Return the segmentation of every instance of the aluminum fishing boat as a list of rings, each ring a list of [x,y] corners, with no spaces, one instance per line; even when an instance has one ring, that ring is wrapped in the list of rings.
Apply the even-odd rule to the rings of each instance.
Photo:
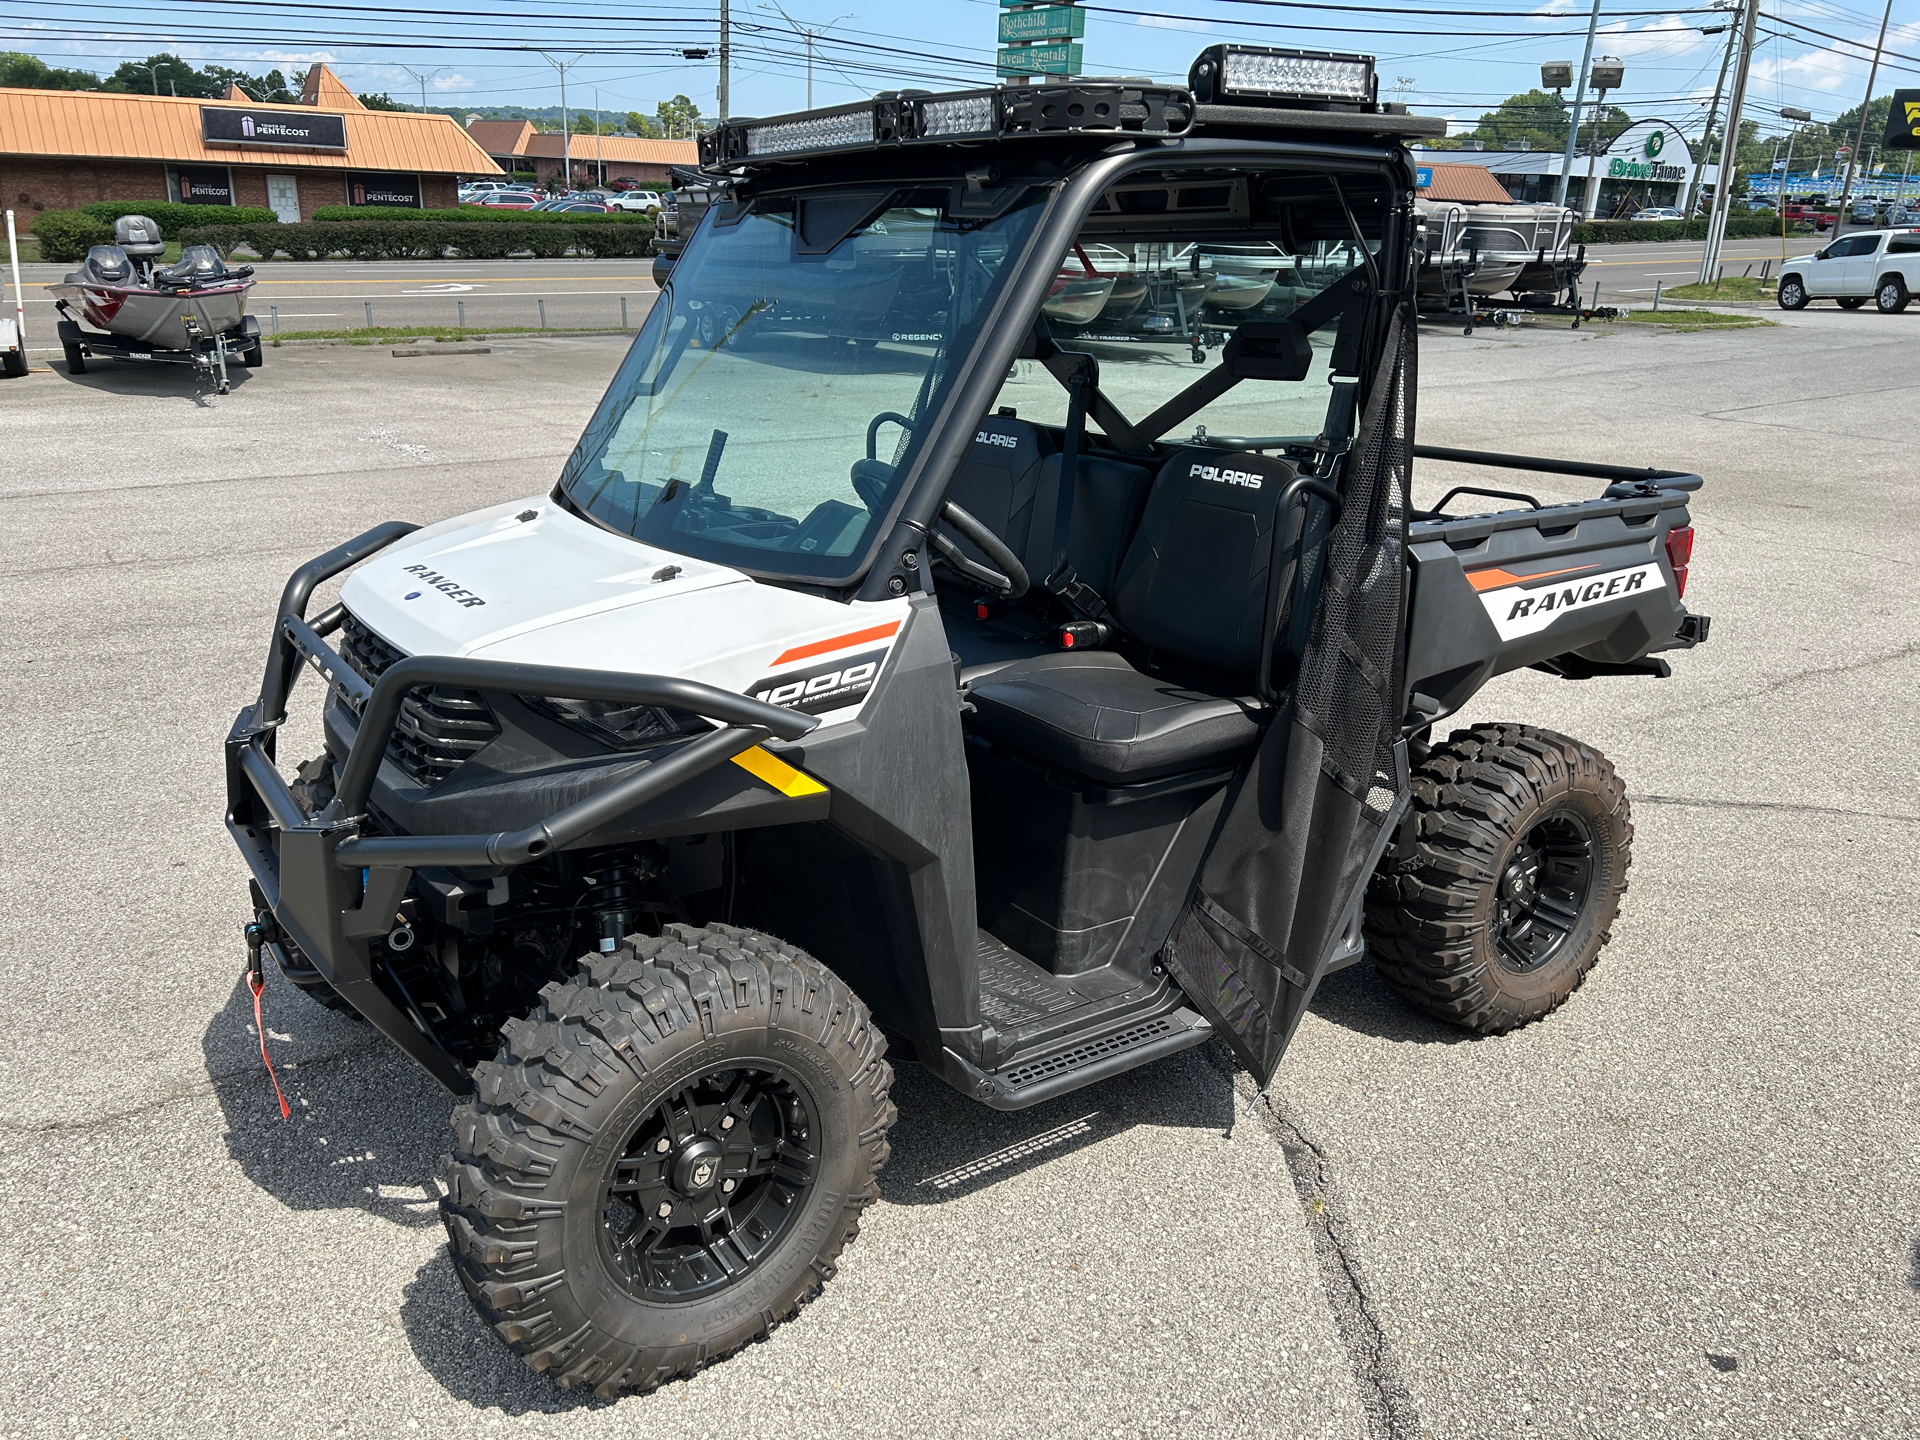
[[[223,394],[228,388],[226,361],[230,353],[249,367],[259,365],[262,353],[257,321],[245,314],[246,298],[254,283],[251,267],[229,268],[211,245],[186,246],[178,263],[164,267],[157,263],[165,248],[155,221],[130,215],[115,222],[115,244],[92,246],[81,266],[49,289],[63,317],[58,327],[70,374],[85,374],[87,357],[191,364],[215,380]]]

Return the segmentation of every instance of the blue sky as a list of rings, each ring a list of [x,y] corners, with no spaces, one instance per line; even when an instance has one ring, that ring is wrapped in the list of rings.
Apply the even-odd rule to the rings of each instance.
[[[555,72],[532,48],[578,63],[568,72],[568,106],[623,112],[681,92],[713,114],[716,65],[682,60],[677,51],[716,42],[716,3],[618,3],[608,0],[418,0],[413,8],[361,0],[198,0],[192,7],[149,0],[11,0],[0,20],[0,47],[34,52],[52,64],[109,70],[121,60],[168,48],[196,63],[298,68],[324,59],[353,87],[417,101],[421,84],[405,67],[425,73],[430,104],[551,106],[560,98]],[[1468,124],[1505,96],[1536,84],[1542,60],[1580,61],[1590,0],[1414,0],[1407,10],[1368,0],[1318,7],[1293,0],[1100,0],[1087,8],[1086,72],[1180,79],[1199,48],[1223,40],[1353,51],[1377,55],[1383,95]],[[806,48],[795,29],[816,29],[813,103],[825,105],[892,88],[990,82],[998,4],[987,0],[782,0],[734,0],[733,113],[768,115],[806,105]],[[1791,104],[1828,119],[1860,102],[1881,7],[1875,0],[1767,0],[1749,93],[1749,117]],[[1637,116],[1662,116],[1696,132],[1717,74],[1726,38],[1698,32],[1725,19],[1700,0],[1690,9],[1664,10],[1650,0],[1604,0],[1597,52],[1626,61],[1626,86],[1612,98]],[[1887,49],[1920,56],[1920,0],[1895,0]],[[1920,82],[1920,57],[1883,65],[1876,92]]]

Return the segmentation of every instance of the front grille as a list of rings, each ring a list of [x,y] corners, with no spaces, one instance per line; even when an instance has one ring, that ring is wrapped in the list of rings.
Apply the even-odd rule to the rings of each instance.
[[[501,733],[499,725],[481,696],[473,691],[433,686],[412,688],[402,702],[385,756],[423,788],[437,785]],[[405,655],[348,611],[342,621],[338,647],[343,660],[371,685]]]

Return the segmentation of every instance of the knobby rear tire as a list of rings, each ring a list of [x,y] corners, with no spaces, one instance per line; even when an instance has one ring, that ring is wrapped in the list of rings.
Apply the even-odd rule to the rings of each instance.
[[[1626,890],[1633,829],[1625,788],[1608,759],[1588,745],[1548,730],[1498,723],[1458,731],[1421,761],[1412,780],[1413,821],[1390,846],[1369,886],[1364,931],[1375,968],[1393,989],[1418,1010],[1478,1034],[1501,1034],[1537,1020],[1557,1009],[1583,982],[1604,946]],[[1534,965],[1517,965],[1496,939],[1503,880],[1524,843],[1543,826],[1565,826],[1586,836],[1591,861],[1577,918],[1552,953]]]
[[[443,1162],[443,1215],[456,1272],[478,1312],[510,1347],[564,1387],[587,1387],[603,1397],[646,1390],[720,1360],[788,1318],[836,1273],[836,1258],[858,1233],[860,1213],[875,1200],[894,1118],[884,1040],[862,1003],[841,980],[805,953],[770,936],[722,925],[669,925],[659,938],[631,937],[618,951],[587,956],[574,980],[545,986],[541,1003],[527,1019],[506,1024],[498,1059],[475,1068],[476,1094],[453,1112],[454,1150]],[[814,1176],[761,1254],[722,1287],[677,1300],[639,1293],[609,1257],[619,1246],[607,1184],[635,1164],[632,1137],[700,1077],[756,1074],[758,1065],[779,1072],[809,1107],[819,1130]]]

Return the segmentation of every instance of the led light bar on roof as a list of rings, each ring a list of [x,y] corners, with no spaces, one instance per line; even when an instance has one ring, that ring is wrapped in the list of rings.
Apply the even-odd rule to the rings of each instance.
[[[823,111],[724,123],[699,138],[701,163],[706,168],[781,162],[816,154],[834,154],[863,148],[1019,137],[1124,134],[1172,136],[1187,132],[1193,120],[1192,97],[1184,90],[1137,81],[1075,80],[934,95],[915,91],[882,94],[870,102]]]
[[[1202,103],[1235,103],[1288,101],[1320,107],[1329,106],[1372,108],[1377,88],[1373,57],[1338,53],[1219,44],[1203,52],[1193,67],[1189,83]]]
[[[994,96],[989,92],[946,99],[926,100],[921,105],[918,133],[921,138],[946,138],[967,135],[996,133],[999,127],[995,109]]]
[[[770,156],[870,144],[874,141],[874,114],[871,105],[840,112],[771,123],[746,126],[745,146],[748,157]]]

